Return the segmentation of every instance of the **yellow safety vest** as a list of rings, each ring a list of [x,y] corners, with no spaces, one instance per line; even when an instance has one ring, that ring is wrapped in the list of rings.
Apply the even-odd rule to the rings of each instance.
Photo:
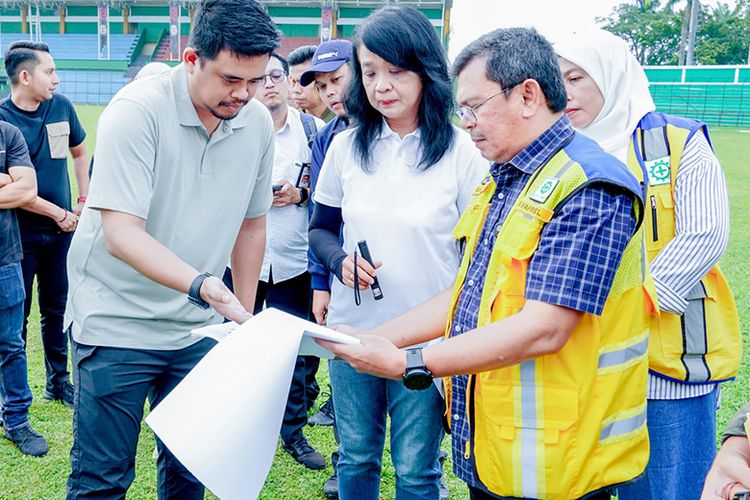
[[[466,394],[467,421],[471,423],[471,437],[464,451],[465,458],[473,460],[479,480],[493,493],[504,496],[558,499],[578,498],[590,492],[633,479],[645,470],[649,453],[646,413],[648,318],[656,309],[646,294],[641,230],[637,231],[626,248],[602,315],[585,314],[564,347],[558,352],[506,367],[469,376]],[[525,305],[526,270],[540,241],[541,230],[570,195],[591,181],[622,185],[639,200],[636,210],[641,214],[640,187],[622,164],[602,152],[593,142],[579,134],[532,177],[514,205],[498,235],[488,267],[478,317],[478,328],[518,313]],[[454,230],[454,237],[465,241],[466,249],[453,293],[446,337],[450,336],[459,295],[496,186],[489,176],[477,190]],[[592,153],[602,162],[592,168],[572,160]],[[445,380],[449,416],[451,411],[451,381]]]
[[[717,382],[733,378],[740,366],[742,346],[736,305],[727,281],[716,264],[685,297],[689,304],[683,315],[663,311],[652,319],[650,328],[649,359],[652,373],[670,379],[692,383]],[[648,175],[648,186],[644,224],[646,249],[650,263],[675,236],[675,218],[674,195],[675,182],[684,147],[693,133],[707,133],[705,125],[697,121],[651,112],[642,121],[634,136],[638,141],[638,155],[631,140],[628,165],[633,174],[641,181]]]

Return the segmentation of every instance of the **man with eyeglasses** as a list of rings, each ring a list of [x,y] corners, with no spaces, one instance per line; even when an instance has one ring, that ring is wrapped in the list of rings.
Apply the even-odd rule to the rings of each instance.
[[[298,180],[308,172],[301,172],[302,164],[309,164],[311,152],[301,113],[296,109],[289,107],[286,98],[289,89],[287,60],[273,52],[266,67],[266,83],[256,89],[255,98],[265,105],[271,114],[275,132],[275,149],[273,165],[273,205],[267,216],[267,229],[266,246],[255,303],[254,312],[259,312],[265,307],[274,307],[307,320],[310,310],[311,291],[310,284],[310,275],[307,270],[308,230],[308,188],[299,184]],[[323,469],[326,465],[324,457],[309,444],[302,431],[307,422],[306,372],[308,363],[317,365],[318,357],[297,356],[281,430],[283,448],[298,462],[311,469]],[[304,114],[306,119],[315,121],[316,129],[325,127],[323,120]]]
[[[648,315],[655,311],[644,290],[654,290],[646,280],[639,227],[643,208],[641,188],[625,166],[585,136],[575,134],[565,113],[566,93],[552,46],[534,30],[515,28],[491,31],[466,47],[453,64],[461,122],[484,157],[494,162],[452,233],[464,252],[455,286],[421,305],[359,337],[361,344],[348,346],[320,341],[359,371],[404,381],[406,387],[425,388],[434,376],[446,377],[447,420],[452,432],[454,473],[468,484],[472,499],[535,498],[610,499],[610,489],[642,474],[648,460],[648,436],[645,424],[648,335]],[[443,336],[445,341],[419,349],[398,349]]]

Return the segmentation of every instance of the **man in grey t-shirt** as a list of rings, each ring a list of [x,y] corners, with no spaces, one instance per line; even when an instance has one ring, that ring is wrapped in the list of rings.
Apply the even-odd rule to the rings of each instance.
[[[99,120],[96,151],[97,167],[85,208],[71,246],[68,266],[70,287],[66,324],[71,330],[76,385],[74,433],[67,498],[82,498],[101,493],[123,498],[134,477],[134,457],[146,396],[154,407],[170,392],[215,343],[207,338],[198,342],[189,334],[192,329],[228,318],[242,323],[253,306],[265,242],[265,215],[272,201],[271,176],[274,153],[273,126],[269,115],[260,103],[251,100],[257,86],[264,81],[269,54],[278,46],[279,34],[265,10],[254,0],[203,0],[181,64],[165,74],[139,80],[119,91]],[[159,498],[203,498],[203,487],[157,439]],[[217,277],[231,257],[236,296]]]

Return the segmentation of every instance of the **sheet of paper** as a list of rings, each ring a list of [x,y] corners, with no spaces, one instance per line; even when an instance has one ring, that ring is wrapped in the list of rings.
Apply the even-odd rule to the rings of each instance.
[[[201,328],[195,329],[191,331],[191,336],[199,339],[205,337],[212,338],[218,342],[224,339],[228,335],[240,326],[236,322],[230,321],[232,322],[220,323],[206,326]]]
[[[185,378],[147,417],[146,422],[179,460],[213,493],[225,500],[257,498],[272,464],[296,357],[307,343],[306,353],[313,355],[331,353],[313,342],[311,336],[303,336],[304,330],[349,343],[357,343],[357,339],[295,317],[275,309],[267,309],[228,333],[196,366]]]
[[[305,322],[307,326],[313,328],[304,330],[299,352],[299,355],[311,356],[315,356],[326,359],[331,359],[334,357],[332,353],[315,343],[314,339],[318,338],[331,341],[350,344],[360,342],[356,338],[313,323]],[[221,340],[238,328],[238,324],[234,322],[228,322],[211,325],[193,330],[191,332],[192,336],[198,338],[208,337],[220,342]]]

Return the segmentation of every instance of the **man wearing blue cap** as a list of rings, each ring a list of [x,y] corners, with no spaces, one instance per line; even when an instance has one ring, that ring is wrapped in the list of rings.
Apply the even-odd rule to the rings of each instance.
[[[311,67],[300,76],[300,85],[307,86],[314,82],[322,101],[336,116],[323,128],[317,134],[312,148],[309,207],[311,215],[313,208],[313,195],[326,154],[335,135],[349,126],[344,105],[345,92],[351,78],[350,62],[352,55],[352,43],[347,40],[332,40],[323,43],[317,48],[313,57]],[[327,311],[330,300],[330,275],[327,268],[318,261],[312,253],[308,250],[308,271],[311,276],[311,284],[313,292],[312,309],[316,321],[320,324],[325,324]],[[316,425],[334,425],[335,436],[335,421],[332,397],[321,406],[319,412],[309,418],[309,423]],[[334,452],[331,457],[335,473],[324,483],[324,495],[329,498],[338,498],[338,489],[336,467],[339,452]]]
[[[310,214],[313,209],[312,197],[325,156],[335,135],[349,126],[344,105],[345,93],[351,77],[351,68],[349,64],[352,56],[352,43],[347,40],[333,40],[323,43],[317,48],[312,60],[312,66],[300,76],[300,85],[307,86],[314,82],[324,104],[337,116],[317,133],[312,149],[310,188]],[[318,324],[324,324],[330,296],[329,287],[330,278],[327,268],[319,263],[313,254],[308,251],[309,271],[312,276],[313,302],[313,313]]]

